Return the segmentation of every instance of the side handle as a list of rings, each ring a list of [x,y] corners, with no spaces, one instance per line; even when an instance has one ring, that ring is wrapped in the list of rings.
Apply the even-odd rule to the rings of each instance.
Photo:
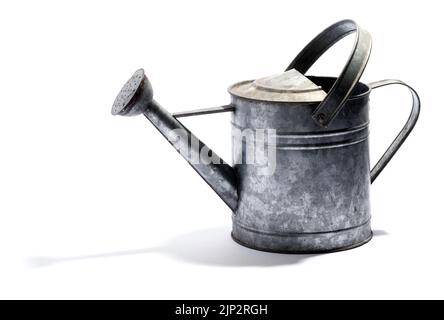
[[[403,82],[399,80],[383,80],[367,84],[372,89],[379,88],[385,86],[397,84],[402,85],[408,88],[411,92],[413,101],[412,108],[410,115],[406,123],[400,132],[380,159],[373,168],[370,173],[371,183],[375,182],[374,181],[382,171],[410,134],[416,123],[419,116],[420,110],[420,99],[416,91],[411,87]]]

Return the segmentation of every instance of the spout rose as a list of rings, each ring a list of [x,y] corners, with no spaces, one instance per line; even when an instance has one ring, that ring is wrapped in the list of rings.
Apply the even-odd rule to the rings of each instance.
[[[133,75],[125,84],[120,91],[113,104],[111,113],[112,115],[133,116],[144,113],[149,107],[153,101],[153,92],[151,84],[145,74],[143,69],[138,69]]]

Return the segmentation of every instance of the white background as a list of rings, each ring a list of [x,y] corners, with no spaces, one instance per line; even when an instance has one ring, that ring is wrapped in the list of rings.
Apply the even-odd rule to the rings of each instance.
[[[210,1],[11,1],[0,4],[0,108],[0,298],[247,298],[251,299],[344,298],[444,298],[443,205],[442,139],[443,107],[442,9],[440,1]],[[373,35],[373,51],[362,82],[399,78],[416,88],[422,100],[422,112],[416,129],[372,187],[373,228],[376,235],[370,243],[355,250],[327,255],[282,255],[258,252],[236,245],[230,238],[230,213],[227,207],[143,117],[133,118],[111,117],[110,110],[114,99],[123,84],[138,67],[144,68],[154,87],[155,99],[171,112],[226,104],[230,100],[225,88],[235,82],[281,72],[308,41],[329,25],[344,18],[354,19]],[[373,91],[371,105],[371,157],[374,164],[402,126],[410,111],[410,94],[403,88],[389,87]],[[229,114],[183,119],[184,123],[226,160],[231,160]],[[353,39],[353,35],[329,51],[309,73],[319,75],[337,75],[346,61]]]

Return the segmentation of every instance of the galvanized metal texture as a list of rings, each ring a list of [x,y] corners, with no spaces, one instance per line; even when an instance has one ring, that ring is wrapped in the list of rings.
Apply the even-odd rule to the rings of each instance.
[[[414,89],[399,80],[385,80],[368,85],[358,82],[369,56],[371,43],[369,35],[350,20],[344,20],[328,28],[311,42],[296,58],[289,67],[297,69],[303,73],[332,45],[347,34],[357,31],[357,40],[348,64],[339,78],[323,77],[308,77],[308,79],[328,92],[324,101],[301,101],[273,99],[266,100],[243,96],[231,91],[231,104],[227,106],[176,113],[174,117],[153,100],[152,88],[142,69],[138,70],[122,89],[113,105],[112,113],[125,116],[143,114],[182,155],[233,211],[233,239],[240,244],[259,250],[290,253],[331,252],[353,248],[369,241],[372,236],[370,216],[370,185],[384,168],[410,133],[417,121],[420,110],[420,100]],[[371,89],[398,83],[410,89],[413,99],[412,111],[404,127],[374,168],[370,171],[369,150],[369,97]],[[233,169],[199,140],[197,145],[190,142],[198,139],[175,118],[219,112],[232,112]],[[245,161],[249,144],[260,149],[260,154],[265,155],[267,165],[274,162],[273,174],[264,174],[264,163]],[[247,136],[243,132],[256,132],[262,129],[273,133],[266,138]],[[285,76],[283,87],[295,91],[299,88],[290,88],[295,82]],[[274,89],[275,79],[268,79],[260,85]],[[201,153],[205,149],[210,151],[213,162],[209,162]],[[281,83],[277,83],[278,91],[283,88]],[[192,160],[198,158],[198,163]]]
[[[347,35],[353,32],[357,33],[353,49],[349,59],[340,75],[328,93],[326,97],[313,112],[313,120],[321,126],[327,127],[344,105],[351,93],[354,87],[359,80],[365,68],[369,58],[371,50],[371,37],[369,33],[360,27],[352,20],[344,20],[336,23],[323,31],[308,44],[296,57],[287,68],[286,70],[295,69],[304,74],[316,62],[318,58],[334,44]]]
[[[370,214],[370,170],[368,146],[368,104],[370,88],[364,84],[359,83],[343,108],[328,128],[322,128],[312,121],[311,115],[319,103],[289,103],[257,101],[232,95],[232,103],[235,108],[232,118],[233,130],[246,129],[276,129],[275,145],[267,145],[262,153],[267,155],[270,148],[275,148],[276,168],[272,175],[262,175],[263,166],[245,163],[247,143],[259,145],[262,144],[245,140],[233,142],[233,161],[238,179],[239,204],[232,217],[233,223],[232,237],[239,243],[255,249],[275,252],[298,253],[325,252],[351,248],[369,241],[371,237]],[[318,83],[324,88],[330,88],[337,79],[312,77],[313,82]],[[234,146],[240,142],[246,146],[239,150]]]

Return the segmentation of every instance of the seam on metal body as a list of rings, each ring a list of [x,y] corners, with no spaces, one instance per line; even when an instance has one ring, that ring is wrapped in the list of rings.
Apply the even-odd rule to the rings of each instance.
[[[287,136],[316,137],[333,136],[345,134],[350,133],[364,129],[370,125],[368,121],[364,123],[357,126],[343,129],[332,130],[326,131],[328,132],[322,131],[309,131],[305,132],[299,131],[282,131],[276,130],[278,136]],[[239,129],[243,130],[247,129],[252,130],[256,130],[260,129],[265,130],[274,129],[272,128],[255,128],[247,127],[243,126],[231,121],[231,125]]]
[[[367,129],[368,127],[368,121],[364,124],[353,128],[349,128],[342,130],[331,131],[325,132],[320,132],[294,133],[288,132],[290,133],[283,132],[285,133],[280,133],[276,134],[276,137],[280,137],[291,138],[293,137],[302,139],[307,138],[315,138],[330,137],[334,137],[346,135],[362,131]]]
[[[331,230],[315,232],[305,232],[301,233],[297,232],[276,232],[262,231],[247,227],[235,221],[233,221],[234,224],[240,228],[241,228],[250,232],[266,235],[284,237],[292,237],[305,236],[316,235],[334,233],[338,233],[355,229],[365,226],[365,225],[370,223],[371,219],[372,218],[370,218],[363,223],[352,227],[336,230]]]
[[[349,146],[364,142],[368,139],[369,135],[367,135],[362,138],[357,140],[350,140],[346,142],[317,144],[301,145],[276,145],[276,149],[281,150],[313,150],[326,149],[342,147]],[[270,146],[272,145],[267,145]]]
[[[311,150],[326,149],[342,147],[354,145],[363,142],[367,140],[369,136],[368,132],[366,135],[352,138],[347,140],[333,142],[317,143],[308,143],[304,144],[290,143],[283,143],[271,144],[261,140],[254,140],[255,143],[261,143],[265,146],[269,147],[273,147],[279,150]],[[242,144],[249,143],[243,137]]]

